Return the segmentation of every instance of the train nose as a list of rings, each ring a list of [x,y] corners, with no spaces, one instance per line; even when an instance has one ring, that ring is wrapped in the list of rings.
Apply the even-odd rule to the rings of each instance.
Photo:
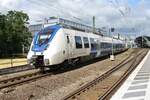
[[[44,56],[42,55],[34,55],[30,58],[32,59],[28,59],[28,64],[33,65],[34,65],[35,67],[44,66]]]
[[[44,59],[44,55],[40,55],[36,56],[32,56],[32,59],[28,59],[28,63],[37,67],[42,66],[48,66],[50,63],[49,59]]]

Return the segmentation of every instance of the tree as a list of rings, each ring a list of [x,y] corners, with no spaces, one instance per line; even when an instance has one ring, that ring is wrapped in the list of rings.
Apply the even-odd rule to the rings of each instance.
[[[6,16],[1,14],[0,12],[0,55],[6,54],[6,50],[5,52],[7,46],[5,42],[6,32],[5,34],[6,30],[5,32],[6,28]]]
[[[27,14],[26,14],[21,11],[7,11],[9,12],[5,15],[0,14],[2,15],[0,15],[1,23],[2,23],[0,27],[0,43],[3,45],[0,45],[0,49],[1,49],[0,53],[4,56],[6,56],[12,54],[21,53],[22,51],[22,47],[25,46],[29,46],[31,37],[31,34],[28,29],[27,26],[29,18]]]

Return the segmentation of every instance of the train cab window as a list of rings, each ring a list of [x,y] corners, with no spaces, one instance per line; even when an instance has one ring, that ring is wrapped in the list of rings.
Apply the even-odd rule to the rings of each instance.
[[[82,48],[82,41],[80,36],[75,36],[75,40],[76,48]]]
[[[83,37],[84,45],[85,48],[89,48],[89,41],[87,37]]]
[[[40,44],[47,43],[50,37],[51,37],[51,32],[52,34],[53,30],[49,30],[46,32],[40,32],[38,33],[38,37],[36,41],[36,44]]]

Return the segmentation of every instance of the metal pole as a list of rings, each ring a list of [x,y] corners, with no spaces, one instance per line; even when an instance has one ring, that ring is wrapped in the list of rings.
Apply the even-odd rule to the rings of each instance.
[[[11,67],[13,67],[13,58],[11,56]]]
[[[25,49],[24,48],[24,44],[22,44],[22,55],[24,55]]]
[[[113,51],[113,32],[111,32],[112,34],[112,56],[114,54]]]
[[[93,16],[93,33],[95,33],[95,16]]]
[[[113,48],[114,50],[113,45],[113,36],[114,28],[111,28],[110,30],[112,37],[111,35],[112,40],[112,44],[111,51],[110,60],[113,61],[115,60],[114,55],[114,53]]]
[[[142,46],[141,46],[143,49],[143,34],[142,37]]]

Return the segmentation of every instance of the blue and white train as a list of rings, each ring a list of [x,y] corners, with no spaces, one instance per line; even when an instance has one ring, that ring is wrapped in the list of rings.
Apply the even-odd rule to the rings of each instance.
[[[111,54],[112,46],[112,38],[106,37],[100,35],[94,34],[91,32],[85,32],[73,29],[65,28],[63,26],[59,25],[52,25],[47,27],[46,27],[34,35],[34,37],[29,51],[27,56],[28,62],[28,63],[33,65],[42,69],[45,67],[51,67],[53,65],[57,65],[61,64],[66,61],[70,63],[81,62],[79,61],[92,59],[106,55]],[[114,53],[122,51],[125,49],[125,42],[117,39],[113,39],[113,48]]]

